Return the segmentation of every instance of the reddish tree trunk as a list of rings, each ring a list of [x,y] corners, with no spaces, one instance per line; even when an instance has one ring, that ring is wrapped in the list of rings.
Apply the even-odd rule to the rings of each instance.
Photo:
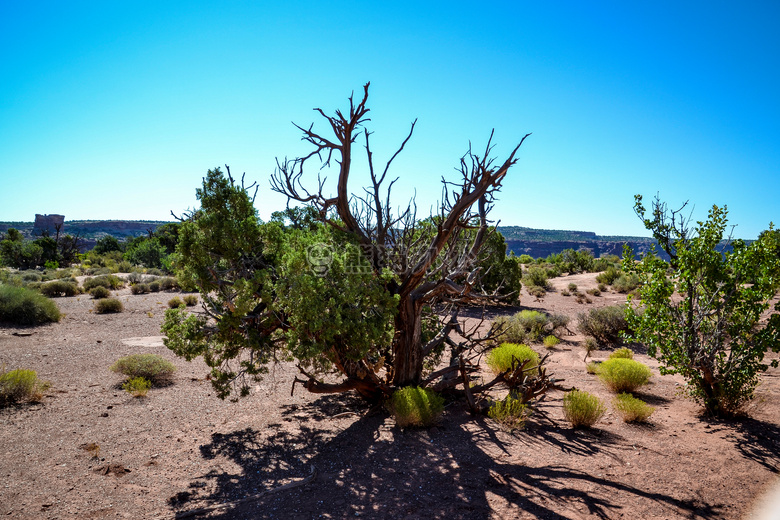
[[[422,374],[422,345],[421,312],[417,309],[418,305],[414,298],[402,295],[399,311],[395,319],[395,326],[396,334],[393,345],[393,354],[394,366],[393,383],[397,386],[419,385]]]

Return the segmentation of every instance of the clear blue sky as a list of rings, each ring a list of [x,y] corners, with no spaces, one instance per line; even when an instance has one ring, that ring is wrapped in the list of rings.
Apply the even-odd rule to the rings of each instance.
[[[267,188],[276,158],[306,152],[291,121],[325,130],[312,108],[343,108],[349,94],[371,80],[370,102],[375,156],[387,156],[404,137],[412,120],[419,119],[415,134],[396,166],[398,205],[416,190],[420,209],[426,214],[439,197],[441,175],[451,176],[470,140],[480,149],[495,127],[495,155],[501,160],[524,134],[531,131],[492,215],[504,225],[593,231],[603,235],[647,235],[632,210],[634,194],[659,195],[673,206],[689,199],[700,219],[712,204],[727,205],[738,236],[752,239],[772,221],[780,222],[780,4],[776,2],[708,2],[496,2],[488,5],[460,2],[343,2],[334,7],[327,2],[0,2],[0,220],[32,220],[35,213],[62,213],[69,219],[170,219],[170,213],[196,207],[195,191],[207,169],[224,164],[262,186],[256,205],[264,219],[286,202]]]

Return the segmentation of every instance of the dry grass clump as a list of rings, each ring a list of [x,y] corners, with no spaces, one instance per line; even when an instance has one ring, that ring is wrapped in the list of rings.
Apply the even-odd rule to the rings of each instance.
[[[546,348],[550,349],[555,347],[556,346],[560,343],[560,339],[553,335],[549,335],[544,338],[543,343]]]
[[[436,393],[428,389],[416,387],[405,387],[394,392],[390,400],[390,409],[396,420],[396,424],[400,427],[412,426],[417,427],[426,427],[431,426],[437,422],[444,408],[444,399]]]
[[[143,377],[135,377],[127,380],[122,387],[125,391],[138,398],[146,396],[152,385],[151,381]]]
[[[630,349],[625,347],[621,347],[612,352],[609,356],[609,359],[621,358],[628,359],[633,359],[633,353]]]
[[[565,418],[571,423],[573,427],[589,427],[596,423],[606,413],[606,408],[601,400],[594,395],[584,391],[573,390],[564,394],[563,405],[563,410]]]
[[[635,422],[645,422],[656,409],[643,401],[627,393],[620,393],[613,399],[613,405],[626,423]]]
[[[41,400],[45,391],[49,388],[50,384],[39,379],[36,372],[32,370],[18,369],[6,371],[4,365],[0,370],[0,405],[10,404],[22,401],[28,401],[37,402]]]
[[[503,400],[494,402],[488,410],[488,416],[499,424],[501,428],[507,431],[512,431],[523,428],[527,419],[531,412],[530,408],[520,400],[509,395]]]
[[[647,384],[652,373],[647,366],[635,360],[623,358],[610,358],[600,364],[598,375],[601,380],[612,390],[618,393],[625,392],[632,392],[641,386]]]
[[[184,301],[180,298],[178,296],[171,299],[167,302],[168,307],[172,309],[176,309],[177,308],[185,305]]]

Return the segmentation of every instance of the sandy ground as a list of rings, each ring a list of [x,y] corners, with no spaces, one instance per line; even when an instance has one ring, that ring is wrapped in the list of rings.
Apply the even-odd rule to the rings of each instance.
[[[658,374],[657,362],[638,351],[635,357],[652,367],[654,376],[640,396],[657,408],[648,425],[628,425],[611,410],[592,430],[574,430],[562,419],[560,390],[550,391],[524,431],[509,435],[488,419],[471,417],[459,402],[449,404],[439,426],[426,430],[400,430],[387,415],[365,416],[365,406],[350,395],[317,396],[298,389],[290,396],[294,367],[280,364],[247,398],[234,402],[217,400],[202,362],[178,359],[161,344],[160,325],[171,292],[134,296],[126,289],[116,293],[126,306],[123,314],[98,315],[91,312],[94,302],[87,296],[56,299],[65,316],[60,323],[29,329],[0,326],[0,362],[11,368],[31,368],[53,384],[42,402],[0,409],[0,514],[8,518],[177,518],[206,506],[250,500],[196,516],[200,518],[395,518],[704,519],[766,518],[752,512],[777,482],[780,462],[780,370],[766,372],[749,420],[720,422],[703,417],[695,404],[681,396],[681,379]],[[173,385],[152,389],[146,399],[133,398],[119,388],[123,378],[107,369],[118,357],[139,352],[160,353],[178,366]],[[551,352],[549,370],[567,386],[591,391],[609,403],[613,395],[585,369],[580,335],[570,335]],[[626,300],[624,295],[608,292],[583,305],[557,291],[538,301],[524,293],[521,307],[572,315],[572,331],[579,311]],[[552,280],[557,289],[576,282],[581,291],[595,286],[594,275],[577,275]],[[780,518],[780,506],[764,506],[771,518]],[[100,447],[96,457],[85,449],[90,443]],[[594,359],[605,359],[610,352],[596,351]]]

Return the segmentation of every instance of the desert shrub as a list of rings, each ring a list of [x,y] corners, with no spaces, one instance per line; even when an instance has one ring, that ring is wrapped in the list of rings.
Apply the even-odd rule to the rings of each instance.
[[[529,294],[530,295],[535,297],[536,298],[542,298],[547,295],[546,294],[546,289],[542,287],[538,286],[527,286],[526,289]]]
[[[529,264],[533,263],[534,259],[529,255],[527,254],[523,254],[518,257],[519,262],[522,264]]]
[[[530,414],[530,408],[520,400],[509,395],[503,400],[494,402],[488,410],[488,416],[499,424],[501,428],[508,431],[512,431],[523,428],[527,419]]]
[[[607,285],[611,285],[623,274],[621,270],[613,266],[611,266],[596,276],[596,281]]]
[[[529,269],[522,278],[522,283],[527,287],[539,287],[545,289],[549,287],[548,275],[545,269],[534,266]]]
[[[147,269],[146,273],[149,275],[153,276],[157,276],[161,277],[166,275],[166,273],[160,269],[156,268],[150,268],[152,269]]]
[[[499,327],[503,330],[498,336],[499,341],[503,342],[518,343],[538,341],[542,338],[543,334],[547,328],[548,330],[552,320],[544,314],[537,311],[525,310],[508,317],[499,317],[494,321],[495,327]],[[556,319],[560,322],[560,318]]]
[[[611,358],[601,363],[599,373],[599,378],[612,390],[616,392],[632,392],[641,386],[647,383],[652,373],[647,366],[635,360],[622,358]]]
[[[549,335],[544,338],[543,343],[546,348],[553,348],[559,344],[560,343],[560,339],[553,335]]]
[[[581,304],[588,304],[592,303],[592,300],[582,293],[577,293],[576,296],[576,301]]]
[[[614,281],[612,285],[613,289],[621,293],[627,293],[632,291],[639,286],[639,277],[635,274],[632,273],[627,275],[623,274]]]
[[[88,291],[97,286],[102,286],[111,290],[115,290],[124,287],[124,281],[115,275],[111,274],[104,274],[106,275],[97,276],[93,278],[87,278],[83,281],[82,285],[85,291]]]
[[[598,289],[596,288],[586,289],[586,293],[597,297],[601,295],[601,291]]]
[[[598,350],[598,342],[592,337],[586,337],[583,343],[583,346],[586,352],[585,359],[590,355],[593,351]]]
[[[567,287],[569,291],[570,291],[573,293],[577,293],[578,291],[578,285],[572,282],[570,283],[569,283]]]
[[[621,333],[628,332],[628,326],[625,315],[625,305],[614,305],[595,309],[591,309],[586,313],[580,313],[578,316],[578,328],[583,334],[595,338],[600,345],[619,344],[621,341]]]
[[[161,356],[153,354],[134,354],[118,359],[110,368],[113,372],[122,374],[131,379],[141,377],[146,379],[154,385],[158,385],[168,383],[176,369],[172,363]]]
[[[499,346],[491,350],[487,357],[486,362],[493,372],[497,374],[503,372],[512,368],[513,360],[517,358],[517,362],[521,363],[526,360],[530,360],[526,368],[538,367],[540,359],[538,354],[532,349],[526,345],[513,343],[504,343]]]
[[[197,305],[198,301],[198,297],[195,295],[189,294],[191,295],[186,295],[182,298],[186,306],[193,306]]]
[[[626,423],[635,422],[644,422],[656,409],[643,401],[627,393],[620,393],[613,399],[613,405]]]
[[[160,282],[155,280],[156,281],[153,281],[148,284],[150,292],[158,292],[161,290],[161,286]]]
[[[134,377],[127,380],[122,386],[125,391],[131,394],[135,397],[145,397],[152,385],[151,381],[143,377]]]
[[[174,277],[164,277],[159,280],[161,287],[161,289],[165,291],[174,290],[178,288],[178,283]]]
[[[145,294],[151,292],[149,285],[144,283],[137,283],[133,285],[130,288],[133,295]]]
[[[573,390],[564,394],[563,405],[563,410],[565,418],[571,423],[573,427],[589,427],[596,423],[606,412],[606,408],[601,400],[596,396],[584,391]]]
[[[36,372],[32,370],[18,369],[7,371],[4,366],[0,371],[0,404],[9,404],[21,401],[29,401],[38,402],[43,396],[43,392],[50,387],[49,382],[44,382],[38,379]]]
[[[598,374],[599,370],[600,363],[598,362],[592,361],[586,365],[586,370],[588,374],[590,374],[594,375]]]
[[[111,295],[110,290],[102,286],[98,286],[91,289],[88,293],[95,299],[100,299],[107,298]]]
[[[552,332],[557,333],[567,329],[569,324],[570,320],[569,316],[564,314],[553,314],[549,316],[549,322]]]
[[[123,310],[123,305],[121,301],[117,299],[113,298],[105,298],[97,300],[94,308],[95,312],[99,314],[116,313],[121,313]]]
[[[117,269],[119,273],[131,273],[133,268],[131,263],[125,260],[123,260],[117,264]]]
[[[174,309],[179,307],[185,305],[184,301],[182,301],[182,299],[177,296],[171,299],[167,302],[169,308]]]
[[[564,289],[561,291],[561,295],[564,296],[571,296],[571,294],[568,289]]]
[[[399,427],[413,426],[420,427],[426,427],[435,424],[444,409],[444,399],[436,393],[428,389],[416,387],[404,387],[394,392],[391,398],[390,405],[391,410]]]
[[[24,272],[21,276],[22,280],[26,282],[38,282],[42,281],[42,276],[36,272]]]
[[[60,321],[60,311],[55,303],[41,294],[28,288],[5,285],[0,285],[0,322],[5,322],[17,325],[37,325]]]
[[[71,282],[60,280],[54,280],[41,285],[39,290],[44,296],[51,297],[74,296],[80,293],[77,285]]]
[[[630,349],[625,347],[621,347],[612,352],[609,356],[609,359],[620,358],[633,359],[633,353]]]
[[[132,285],[134,285],[142,282],[144,278],[143,273],[142,273],[138,271],[132,271],[134,272],[130,272],[130,273],[127,277],[128,282]]]

